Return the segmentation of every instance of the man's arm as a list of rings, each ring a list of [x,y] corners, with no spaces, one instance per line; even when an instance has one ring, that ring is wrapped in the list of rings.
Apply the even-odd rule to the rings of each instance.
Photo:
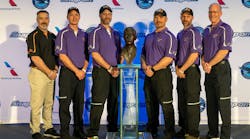
[[[82,80],[84,77],[84,71],[78,69],[72,62],[66,54],[59,54],[59,59],[63,62],[64,66],[65,66],[75,73],[75,75],[79,78],[77,79]]]
[[[112,66],[110,64],[105,61],[101,55],[97,52],[92,52],[92,58],[102,67],[108,70],[110,70],[108,69]]]
[[[47,75],[50,79],[54,80],[56,77],[57,76],[56,71],[54,71],[48,68],[46,64],[44,62],[40,57],[41,56],[31,56],[32,63],[33,62],[36,66],[37,68]]]
[[[229,50],[219,50],[213,58],[208,62],[209,66],[211,66],[211,67],[215,65],[221,61],[226,57],[229,52]]]
[[[182,71],[181,72],[185,73],[184,72],[195,62],[199,55],[198,52],[194,52],[196,53],[191,53],[188,58],[186,62],[184,63],[182,67],[181,67],[178,69]]]
[[[152,67],[155,71],[162,70],[160,69],[165,69],[168,65],[172,63],[173,59],[174,58],[168,57],[164,56],[166,57],[164,57],[156,64]]]

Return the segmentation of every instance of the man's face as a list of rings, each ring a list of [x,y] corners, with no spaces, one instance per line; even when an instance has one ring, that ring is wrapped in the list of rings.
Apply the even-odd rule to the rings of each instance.
[[[181,16],[181,21],[184,27],[188,27],[192,24],[193,16],[187,13],[183,13]]]
[[[47,30],[48,28],[49,23],[50,19],[49,21],[49,15],[47,13],[43,12],[42,12],[38,14],[37,17],[37,23],[39,28],[43,30]]]
[[[112,19],[112,12],[110,12],[110,11],[106,9],[106,10],[103,11],[99,16],[102,24],[107,25],[109,25]]]
[[[67,17],[70,25],[78,25],[80,18],[80,14],[78,13],[74,10],[72,10],[68,15]]]
[[[154,16],[154,22],[156,29],[165,27],[166,26],[167,18],[166,16],[165,16],[158,15]]]
[[[209,9],[209,18],[212,24],[213,23],[218,23],[220,20],[222,13],[222,12],[219,6],[217,5],[212,5]]]

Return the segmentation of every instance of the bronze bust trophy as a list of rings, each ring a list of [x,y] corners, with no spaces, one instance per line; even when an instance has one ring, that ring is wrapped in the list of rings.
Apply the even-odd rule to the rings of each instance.
[[[127,27],[124,31],[125,46],[122,48],[121,57],[121,63],[123,63],[125,59],[126,63],[127,64],[132,64],[132,62],[136,55],[136,48],[134,42],[137,38],[136,31],[131,27]]]

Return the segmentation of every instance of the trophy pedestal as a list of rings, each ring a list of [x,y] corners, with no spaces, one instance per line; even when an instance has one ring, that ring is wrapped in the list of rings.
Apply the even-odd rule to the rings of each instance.
[[[120,122],[120,128],[119,132],[108,132],[106,138],[107,139],[152,139],[152,137],[150,133],[146,132],[139,132],[138,128],[139,122],[139,108],[138,104],[139,100],[138,99],[138,80],[139,76],[138,75],[138,70],[141,68],[140,64],[119,64],[118,67],[120,70]]]

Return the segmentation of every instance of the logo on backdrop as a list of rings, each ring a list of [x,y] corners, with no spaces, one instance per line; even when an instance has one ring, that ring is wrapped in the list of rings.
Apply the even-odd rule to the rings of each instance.
[[[242,0],[242,3],[245,7],[250,8],[250,0]]]
[[[85,108],[87,112],[90,112],[91,108],[91,106],[92,98],[90,97],[86,99],[85,104]]]
[[[118,0],[112,0],[113,4],[116,6],[120,6],[120,2],[119,4]]]
[[[14,32],[10,32],[12,33],[8,36],[11,38],[21,38],[26,39],[29,33],[23,33],[16,31],[12,31]]]
[[[178,3],[187,2],[197,2],[199,0],[165,0],[165,2],[180,2]]]
[[[16,3],[16,0],[10,0],[8,1],[6,0],[6,5],[2,4],[4,3],[2,2],[1,1],[0,10],[20,10],[20,7],[19,9]]]
[[[14,79],[21,79],[18,75],[16,71],[14,70],[14,66],[13,68],[6,60],[4,63],[5,67],[9,69],[9,72],[11,76],[7,77],[1,76],[0,79],[9,79],[7,80]]]
[[[9,0],[9,4],[14,7],[14,6],[18,6],[17,5],[14,1],[15,0]]]
[[[28,108],[30,106],[30,102],[26,102],[17,100],[16,100],[12,101],[12,102],[10,106],[13,107],[14,106],[19,107],[23,107]]]
[[[154,1],[155,0],[136,0],[136,4],[142,9],[148,9],[153,5]]]
[[[203,112],[204,111],[206,107],[206,103],[204,99],[201,97],[200,98],[200,112]]]
[[[50,2],[50,0],[32,0],[33,5],[38,9],[43,9],[47,8]]]
[[[243,64],[240,68],[242,76],[247,79],[250,79],[250,62],[247,62]]]
[[[203,35],[204,29],[202,27],[198,26],[194,27],[199,31],[201,35]]]
[[[238,108],[236,107],[241,108],[246,108],[250,107],[250,103],[248,102],[232,102],[231,104],[231,108]]]
[[[62,2],[71,2],[75,3],[84,2],[93,2],[93,0],[59,0]]]
[[[250,37],[250,32],[234,32],[233,37]]]
[[[217,0],[220,5],[225,5],[225,2],[222,0]]]

